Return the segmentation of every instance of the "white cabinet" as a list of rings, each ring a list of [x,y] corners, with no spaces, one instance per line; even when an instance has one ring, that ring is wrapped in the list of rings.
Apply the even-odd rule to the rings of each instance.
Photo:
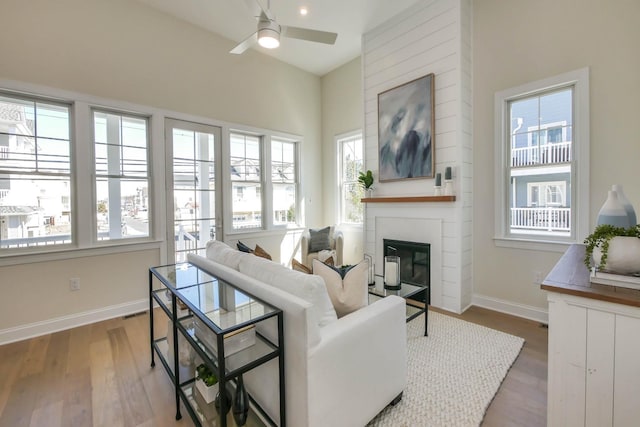
[[[556,292],[548,292],[549,310],[548,412],[548,426],[554,427],[577,426],[640,426],[640,311],[638,307]]]

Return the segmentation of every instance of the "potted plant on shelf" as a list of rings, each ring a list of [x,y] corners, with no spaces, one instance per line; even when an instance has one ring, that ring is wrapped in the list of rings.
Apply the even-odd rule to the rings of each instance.
[[[586,266],[590,269],[594,267],[598,270],[619,274],[635,274],[640,272],[640,224],[634,226],[629,228],[619,227],[607,224],[603,224],[597,226],[593,232],[584,241],[586,248],[584,262]]]
[[[198,391],[207,404],[211,403],[215,400],[218,389],[218,377],[210,370],[208,366],[203,363],[196,367],[196,387]]]
[[[368,197],[370,197],[373,189],[373,185],[374,181],[373,174],[371,170],[367,170],[366,172],[362,172],[362,171],[359,172],[358,181],[363,188],[365,189],[366,195]]]

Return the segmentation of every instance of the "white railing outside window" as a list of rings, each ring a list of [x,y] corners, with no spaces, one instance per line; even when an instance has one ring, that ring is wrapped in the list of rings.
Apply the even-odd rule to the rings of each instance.
[[[566,232],[570,232],[571,228],[571,208],[549,207],[545,207],[535,208],[527,207],[525,208],[511,208],[511,229],[520,231],[527,230],[533,231]]]
[[[516,167],[538,165],[566,163],[570,163],[572,159],[571,154],[572,144],[571,140],[566,142],[547,144],[540,146],[524,147],[511,149],[511,166]]]

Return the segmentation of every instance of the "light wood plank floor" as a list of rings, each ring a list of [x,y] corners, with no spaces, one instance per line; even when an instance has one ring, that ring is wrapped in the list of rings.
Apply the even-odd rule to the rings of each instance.
[[[113,319],[11,344],[0,346],[0,427],[36,426],[132,426],[193,426],[186,410],[181,421],[175,421],[175,406],[171,382],[161,366],[151,369],[148,339],[148,314],[141,314],[133,317]],[[526,344],[487,411],[483,426],[546,426],[547,329],[534,322],[478,308],[474,307],[457,317],[522,337],[526,340]]]

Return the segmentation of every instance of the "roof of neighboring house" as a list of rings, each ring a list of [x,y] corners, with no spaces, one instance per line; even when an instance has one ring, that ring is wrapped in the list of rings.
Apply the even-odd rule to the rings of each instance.
[[[14,216],[27,215],[32,214],[40,210],[40,208],[33,206],[0,206],[0,215],[5,216]]]

